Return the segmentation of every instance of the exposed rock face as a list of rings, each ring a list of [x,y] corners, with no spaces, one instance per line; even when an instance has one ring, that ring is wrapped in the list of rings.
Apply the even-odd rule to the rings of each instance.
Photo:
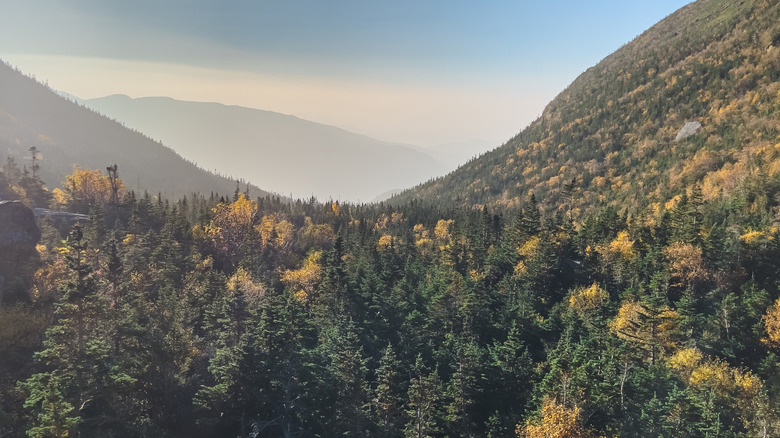
[[[26,299],[30,280],[39,262],[39,257],[35,247],[41,237],[41,232],[36,223],[33,211],[19,201],[0,201],[0,305],[4,302]]]
[[[678,133],[674,141],[680,141],[693,135],[702,127],[701,123],[697,121],[693,121],[691,122],[687,122],[683,127]]]
[[[0,222],[3,226],[0,229],[0,248],[20,246],[25,247],[34,247],[40,239],[41,233],[35,222],[35,218],[32,210],[19,201],[0,201]]]

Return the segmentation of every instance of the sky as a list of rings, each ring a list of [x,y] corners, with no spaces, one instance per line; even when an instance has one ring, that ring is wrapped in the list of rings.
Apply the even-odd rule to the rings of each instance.
[[[541,114],[545,105],[585,70],[687,2],[683,0],[567,0],[527,1],[400,0],[390,1],[358,0],[132,0],[0,0],[0,58],[54,88],[86,99],[122,93],[132,97],[167,96],[183,100],[218,102],[280,112],[343,128],[383,140],[425,147],[473,140],[506,141]]]

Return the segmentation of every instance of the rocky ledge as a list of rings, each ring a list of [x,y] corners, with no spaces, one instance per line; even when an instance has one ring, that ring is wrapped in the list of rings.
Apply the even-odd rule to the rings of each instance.
[[[41,232],[36,223],[33,211],[22,203],[18,201],[0,201],[0,304],[27,298],[29,283],[39,262],[39,257],[35,245],[40,241]]]

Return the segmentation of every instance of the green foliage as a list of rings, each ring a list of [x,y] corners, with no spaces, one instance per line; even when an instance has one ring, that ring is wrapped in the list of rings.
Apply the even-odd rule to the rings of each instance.
[[[56,304],[55,323],[47,329],[42,350],[34,355],[46,371],[33,375],[20,386],[29,394],[24,406],[34,411],[33,427],[27,431],[30,436],[65,436],[79,429],[88,429],[96,418],[106,414],[105,398],[111,371],[107,366],[108,348],[108,308],[106,298],[99,293],[96,279],[91,266],[86,261],[87,249],[81,228],[77,227],[71,232],[63,252],[69,275],[60,288],[60,299]]]
[[[40,373],[34,375],[22,385],[30,394],[24,404],[24,408],[35,409],[37,413],[34,424],[26,433],[30,438],[59,438],[69,436],[77,427],[81,420],[76,414],[74,406],[64,399],[62,388],[63,383],[61,377],[47,373]]]
[[[44,251],[29,315],[53,314],[53,319],[38,318],[35,327],[49,327],[40,346],[31,333],[25,348],[9,348],[22,368],[15,394],[3,399],[3,413],[17,435],[25,430],[33,436],[71,435],[262,436],[511,436],[513,431],[545,426],[553,406],[575,430],[626,437],[648,429],[659,435],[717,433],[749,437],[757,425],[774,432],[779,424],[770,407],[779,402],[774,374],[779,365],[765,334],[766,313],[778,295],[776,247],[772,205],[739,204],[723,210],[724,199],[678,201],[659,214],[651,207],[634,218],[607,206],[585,218],[581,226],[542,213],[531,196],[517,215],[491,215],[488,209],[434,212],[415,204],[395,209],[340,204],[339,213],[315,203],[282,204],[270,199],[225,201],[217,196],[192,196],[174,203],[129,193],[117,206],[93,210],[89,224],[73,231],[63,247]],[[328,238],[311,238],[315,228]]]
[[[381,356],[376,372],[376,381],[374,391],[374,397],[371,402],[373,410],[374,419],[377,429],[377,435],[381,437],[398,437],[403,426],[404,415],[403,410],[405,399],[405,383],[403,377],[400,373],[402,364],[398,359],[391,345],[388,344]]]
[[[442,383],[436,370],[431,371],[427,369],[423,363],[421,356],[418,356],[412,370],[413,375],[409,385],[408,400],[409,398],[407,413],[408,421],[404,429],[404,436],[408,438],[427,438],[441,434],[441,425],[444,414],[442,405],[443,392]]]

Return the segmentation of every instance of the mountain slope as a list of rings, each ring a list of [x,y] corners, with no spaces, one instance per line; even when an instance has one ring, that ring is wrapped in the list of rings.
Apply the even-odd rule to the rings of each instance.
[[[187,161],[170,149],[103,116],[58,95],[45,86],[0,62],[0,160],[7,155],[15,158],[20,166],[27,161],[29,147],[36,146],[41,154],[41,177],[51,187],[58,186],[72,170],[75,163],[85,168],[102,169],[111,164],[118,163],[120,176],[129,187],[163,193],[169,196],[189,195],[193,192],[232,194],[236,186],[236,180],[212,174]],[[264,195],[268,193],[253,187],[251,195]]]
[[[380,193],[394,189],[407,188],[445,172],[446,168],[432,157],[409,146],[388,143],[333,127],[312,122],[288,115],[237,106],[228,106],[216,103],[187,102],[164,97],[130,98],[119,94],[102,98],[85,100],[86,105],[98,111],[171,146],[179,153],[208,168],[242,176],[263,187],[286,194],[291,192],[296,197],[308,197],[312,194],[322,200],[329,198],[369,201]]]
[[[416,199],[432,204],[493,205],[516,208],[533,192],[546,210],[564,208],[561,195],[564,184],[575,179],[574,213],[605,204],[636,211],[656,202],[659,206],[696,184],[700,186],[706,199],[737,190],[755,178],[773,177],[780,169],[780,148],[778,144],[780,100],[780,5],[762,0],[701,0],[681,8],[581,75],[547,106],[542,116],[506,144],[473,160],[447,176],[424,184],[392,198],[391,203],[401,203]],[[703,128],[687,139],[675,141],[676,133],[689,121],[699,121]]]

